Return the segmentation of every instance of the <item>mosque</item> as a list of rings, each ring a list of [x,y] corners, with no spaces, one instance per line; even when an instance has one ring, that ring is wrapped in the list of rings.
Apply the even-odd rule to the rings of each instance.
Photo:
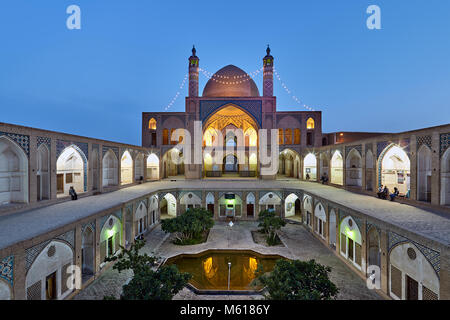
[[[203,207],[212,212],[216,221],[254,221],[262,209],[272,210],[290,222],[301,224],[320,242],[347,265],[349,270],[364,279],[375,265],[381,272],[381,292],[393,300],[427,300],[450,299],[450,124],[398,133],[342,132],[323,133],[321,111],[278,111],[274,94],[274,59],[268,47],[263,60],[262,95],[252,76],[236,66],[229,65],[210,75],[200,97],[199,92],[200,60],[194,47],[188,62],[188,90],[184,112],[142,112],[142,147],[0,122],[0,299],[71,299],[80,290],[67,287],[67,267],[77,265],[82,273],[82,288],[86,287],[108,267],[105,257],[117,254],[120,245],[129,246],[137,236],[150,232],[163,220],[183,214],[187,208]],[[376,199],[377,191],[381,185],[400,191],[395,203]],[[76,189],[80,200],[70,202],[69,187]],[[266,162],[268,154],[273,161]]]

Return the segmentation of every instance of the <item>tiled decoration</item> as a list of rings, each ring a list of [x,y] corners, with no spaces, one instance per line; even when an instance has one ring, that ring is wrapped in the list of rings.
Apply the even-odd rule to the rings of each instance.
[[[161,200],[163,199],[165,195],[170,194],[171,194],[176,198],[174,199],[178,199],[178,196],[179,192],[177,191],[173,191],[175,192],[159,192],[158,195],[158,199],[162,199]]]
[[[32,264],[41,251],[52,241],[55,240],[61,240],[65,242],[71,246],[73,249],[74,247],[75,234],[74,230],[71,230],[54,238],[43,242],[27,249],[26,250],[26,270],[28,271],[32,265]]]
[[[282,199],[283,199],[283,196],[281,192],[279,191],[259,191],[259,199],[260,199],[264,196],[269,193],[272,193],[276,195]],[[227,192],[221,192],[223,193],[219,193],[219,198],[225,193]],[[237,192],[236,194],[238,194]]]
[[[346,146],[345,148],[345,152],[347,156],[349,152],[353,149],[357,150],[359,153],[361,157],[362,155],[362,145],[356,145],[352,146]]]
[[[366,154],[369,150],[371,150],[373,154],[373,145],[372,143],[368,143],[366,144],[365,145],[365,150]]]
[[[14,268],[14,256],[11,255],[0,260],[0,278],[2,278],[8,282],[11,286],[13,286]]]
[[[432,143],[432,139],[431,135],[426,135],[428,136],[418,136],[416,139],[417,146],[417,150],[424,144],[430,148],[431,151]]]
[[[356,223],[360,231],[362,230],[363,222],[359,217],[356,217],[347,213],[341,209],[338,209],[339,224],[339,226],[342,221],[342,220],[348,216],[350,216]],[[335,210],[336,212],[336,209]]]
[[[388,146],[392,146],[396,143],[385,141],[381,142],[377,142],[377,173],[381,173],[382,160],[384,156],[385,153],[389,150]],[[409,139],[402,139],[396,144],[400,147],[406,152],[409,158],[411,158],[410,151],[410,143]],[[382,179],[382,175],[378,174],[378,187],[381,186]]]
[[[442,156],[450,145],[450,133],[440,134],[440,156]]]
[[[118,210],[112,213],[113,214],[108,214],[104,216],[100,219],[100,229],[103,228],[104,225],[108,219],[111,215],[115,216],[121,223],[123,222],[122,219],[122,210]]]
[[[440,252],[436,251],[418,243],[407,238],[394,232],[389,231],[388,236],[388,252],[390,252],[396,245],[409,242],[413,244],[417,247],[430,263],[435,271],[439,279],[440,267]]]
[[[81,156],[83,160],[84,183],[84,190],[86,193],[87,189],[87,177],[88,171],[87,173],[88,151],[88,144],[86,143],[69,141],[65,140],[57,140],[56,143],[56,160],[60,156],[63,151],[68,147],[73,147]]]
[[[381,228],[374,224],[369,222],[367,222],[366,225],[366,233],[368,233],[371,227],[372,229],[372,227],[376,228],[377,231],[380,236],[381,234]]]
[[[102,155],[102,157],[104,157],[107,151],[110,149],[114,152],[116,156],[118,161],[120,161],[119,153],[119,149],[118,147],[108,146],[103,146]]]
[[[81,230],[82,233],[84,233],[87,228],[90,227],[93,232],[95,233],[96,225],[95,226],[95,221],[95,220],[88,223],[83,224]]]
[[[28,157],[29,155],[29,143],[30,139],[28,135],[24,135],[11,133],[3,132],[0,131],[0,136],[6,136],[8,137],[17,143],[24,151],[27,155]]]
[[[205,100],[200,102],[200,118],[203,123],[207,117],[225,105],[232,104],[242,108],[253,116],[256,120],[260,127],[262,122],[262,100]]]
[[[186,190],[179,192],[178,196],[179,198],[177,199],[181,199],[185,194],[190,193],[197,195],[199,198],[200,199],[202,200],[202,191],[197,190],[195,191],[184,191]],[[242,198],[242,191],[240,195]]]
[[[51,138],[45,137],[43,137],[37,136],[37,147],[38,149],[41,144],[45,144],[48,148],[50,152],[51,149]]]

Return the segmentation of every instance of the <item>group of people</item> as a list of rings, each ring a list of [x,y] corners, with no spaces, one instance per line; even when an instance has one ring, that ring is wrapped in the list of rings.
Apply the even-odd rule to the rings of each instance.
[[[387,186],[385,186],[381,185],[378,190],[377,194],[379,199],[387,199],[389,196],[390,200],[390,201],[394,201],[395,198],[399,195],[399,191],[397,187],[394,187],[394,192],[392,193],[391,194]]]

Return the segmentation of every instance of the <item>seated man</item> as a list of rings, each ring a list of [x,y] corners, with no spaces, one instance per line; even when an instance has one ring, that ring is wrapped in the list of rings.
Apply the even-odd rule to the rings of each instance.
[[[69,194],[70,194],[72,200],[77,200],[77,194],[72,185],[69,190]]]
[[[394,191],[391,195],[390,193],[390,200],[393,201],[394,201],[395,197],[397,197],[399,195],[399,191],[396,186],[395,188],[394,186]]]
[[[384,189],[382,184],[378,189],[378,190],[377,194],[378,198],[382,199],[384,196]]]

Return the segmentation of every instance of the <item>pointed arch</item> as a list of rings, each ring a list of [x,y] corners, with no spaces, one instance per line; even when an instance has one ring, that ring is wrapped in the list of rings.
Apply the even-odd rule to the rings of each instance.
[[[121,166],[120,164],[121,172],[121,185],[129,184],[133,183],[133,175],[132,177],[133,169],[133,160],[131,155],[129,151],[127,149],[123,154],[121,158]]]
[[[317,161],[316,156],[312,153],[308,153],[305,157],[303,161],[303,179],[306,180],[316,181],[317,179]]]
[[[438,300],[440,291],[440,282],[437,273],[429,261],[416,245],[410,242],[402,242],[391,248],[389,255],[389,295],[395,299],[407,300],[412,299],[424,300],[429,299]]]
[[[148,129],[152,130],[156,130],[157,128],[157,121],[153,118],[152,117],[149,121]]]
[[[284,211],[285,209],[285,216],[286,218],[291,217],[296,215],[296,203],[298,199],[298,197],[296,194],[292,193],[285,198],[285,206]]]
[[[135,166],[135,172],[134,177],[135,175],[135,181],[143,181],[144,177],[144,154],[142,153],[138,153],[136,157],[134,162]]]
[[[86,156],[81,149],[74,145],[70,145],[63,150],[59,156],[56,163],[57,169],[57,191],[59,194],[68,195],[70,187],[72,186],[78,194],[86,191],[86,186],[87,160]]]
[[[315,127],[315,122],[313,118],[311,117],[310,116],[307,120],[306,125],[307,129],[314,129]]]
[[[431,178],[432,174],[431,157],[431,150],[427,145],[423,144],[419,149],[417,153],[417,199],[420,201],[431,202]]]
[[[333,184],[339,185],[343,185],[343,158],[341,152],[337,149],[333,154],[330,164],[331,168],[331,173],[330,182]]]
[[[102,162],[103,174],[103,187],[113,186],[117,186],[118,184],[118,160],[114,152],[110,149],[104,154]]]
[[[0,136],[0,205],[12,203],[28,203],[28,157],[20,146],[8,137],[4,136]]]
[[[325,229],[327,220],[326,215],[325,209],[322,203],[318,202],[315,207],[314,210],[315,228],[315,232],[325,239],[326,235],[326,233]]]
[[[91,226],[87,226],[84,230],[82,234],[82,274],[88,276],[94,275],[95,271],[94,263],[95,257],[95,244],[94,246],[95,233]]]
[[[391,144],[385,148],[378,159],[378,181],[379,185],[388,186],[389,191],[393,191],[394,187],[398,188],[399,192],[408,196],[410,188],[410,160],[408,154],[399,146],[395,144]]]
[[[146,164],[147,176],[147,180],[153,181],[159,179],[159,170],[160,172],[159,160],[158,156],[154,153],[152,153],[147,157]]]
[[[160,213],[161,219],[172,218],[177,216],[177,201],[174,195],[170,193],[167,193],[161,198],[160,203]]]
[[[354,266],[360,270],[362,270],[363,265],[362,256],[362,238],[360,230],[356,222],[351,216],[347,216],[341,221],[339,231],[340,229],[340,251],[341,255],[351,262]]]
[[[362,158],[359,152],[353,147],[347,155],[346,162],[346,185],[351,186],[362,187]]]

